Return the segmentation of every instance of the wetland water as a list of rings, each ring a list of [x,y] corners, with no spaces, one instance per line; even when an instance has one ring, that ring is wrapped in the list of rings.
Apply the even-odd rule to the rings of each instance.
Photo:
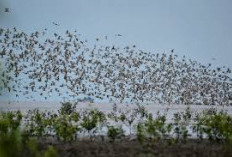
[[[36,109],[43,111],[47,110],[48,111],[57,111],[61,106],[61,102],[51,101],[0,101],[0,111],[14,111],[19,110],[23,112],[26,111]],[[148,104],[143,106],[151,113],[155,113],[159,111],[162,113],[162,112],[166,112],[169,114],[180,112],[184,112],[188,106],[189,105],[183,105],[177,104],[168,106],[166,105],[152,104]],[[77,109],[93,109],[95,108],[100,110],[101,111],[112,111],[113,103],[89,103],[81,102],[77,104]],[[211,109],[213,108],[218,110],[219,111],[224,110],[222,111],[227,111],[229,115],[232,115],[232,106],[216,106],[196,105],[190,105],[190,110],[193,112],[201,112],[204,110]],[[119,104],[121,103],[117,104],[117,107],[122,110],[128,110],[133,109],[137,107],[137,105],[131,104]]]

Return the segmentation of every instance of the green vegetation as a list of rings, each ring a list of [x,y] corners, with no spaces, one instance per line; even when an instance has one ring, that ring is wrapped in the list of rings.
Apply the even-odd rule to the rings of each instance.
[[[22,114],[19,112],[13,113],[15,112],[10,112],[6,113],[0,113],[0,156],[18,156],[18,153],[16,152],[21,152],[23,148],[22,147],[23,141],[21,136],[20,135],[19,128],[22,118]],[[13,150],[15,151],[12,151]]]
[[[99,129],[100,131],[106,121],[106,117],[104,113],[100,111],[96,110],[92,110],[90,111],[86,111],[84,112],[81,124],[82,128],[84,128],[89,134],[92,130],[92,133],[96,133]]]
[[[76,106],[77,105],[73,105],[73,104],[69,102],[64,102],[66,103],[62,103],[62,105],[59,111],[60,114],[64,115],[68,114],[66,115],[69,115],[74,112],[75,112]]]
[[[49,146],[47,150],[43,150],[43,151],[39,150],[38,146],[35,140],[29,136],[24,131],[19,128],[22,124],[22,120],[23,116],[21,112],[17,111],[18,112],[9,112],[5,113],[1,112],[0,115],[0,156],[3,157],[19,157],[23,156],[32,157],[54,157],[58,156],[57,152],[56,151],[53,147],[54,146]],[[34,135],[34,131],[32,134]],[[37,114],[35,117],[38,116]],[[37,132],[41,133],[40,131]]]
[[[203,114],[197,117],[197,122],[195,126],[193,127],[194,131],[198,133],[200,137],[201,138],[202,138],[202,134],[206,134],[209,140],[212,141],[224,141],[228,143],[232,144],[232,117],[230,116],[225,112],[221,112],[223,111],[219,112],[211,113],[207,112],[203,112]]]
[[[188,106],[186,110],[184,113],[178,113],[174,114],[174,124],[173,122],[174,128],[174,132],[176,136],[176,141],[182,140],[180,141],[186,142],[188,135],[188,128],[187,128],[190,124],[191,118],[191,114],[190,109]]]
[[[112,126],[108,126],[108,130],[107,134],[110,139],[114,142],[116,138],[121,138],[124,134],[124,132],[121,126],[119,127]]]
[[[61,140],[67,141],[71,141],[75,139],[76,139],[76,133],[79,129],[77,125],[74,124],[75,121],[72,119],[74,118],[69,115],[61,115],[59,116],[54,119],[54,123],[53,128],[54,126],[54,131],[56,134],[58,139]]]
[[[40,112],[37,108],[36,110],[29,111],[27,115],[28,120],[27,118],[26,129],[27,129],[26,131],[29,135],[33,136],[37,136],[41,137],[41,136],[45,135],[45,130],[46,128],[49,124],[47,117],[47,114],[45,113]]]
[[[154,119],[152,115],[153,114],[149,114],[148,119],[143,123],[145,124],[140,123],[137,128],[138,130],[138,137],[141,139],[139,139],[142,143],[143,139],[144,138],[150,138],[155,141],[158,140],[162,140],[167,138],[170,133],[172,129],[172,124],[168,123],[166,123],[166,116],[164,115],[160,115],[159,111],[157,114],[157,117]]]
[[[55,139],[63,141],[77,141],[82,139],[77,136],[90,135],[91,140],[95,137],[104,135],[108,136],[108,139],[112,142],[125,136],[126,130],[123,130],[123,124],[128,127],[130,136],[136,133],[137,139],[141,144],[146,143],[168,142],[168,144],[183,143],[187,141],[189,136],[192,136],[200,141],[207,138],[209,142],[219,142],[225,144],[227,149],[231,150],[232,140],[232,117],[225,112],[211,111],[203,111],[202,113],[194,114],[191,112],[189,107],[183,112],[174,114],[173,119],[168,121],[166,115],[158,112],[155,114],[148,113],[144,108],[140,107],[131,111],[124,112],[116,109],[107,115],[106,113],[96,110],[88,110],[78,111],[75,106],[70,103],[64,103],[58,113],[52,112],[43,112],[36,109],[23,114],[19,111],[15,112],[0,112],[0,156],[22,156],[26,154],[29,156],[39,156],[50,157],[57,156],[56,150],[51,146],[41,149],[37,143],[38,140],[52,137]],[[134,125],[135,130],[131,131]]]

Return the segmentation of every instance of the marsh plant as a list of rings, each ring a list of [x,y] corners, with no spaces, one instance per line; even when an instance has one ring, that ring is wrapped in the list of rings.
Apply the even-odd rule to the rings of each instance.
[[[48,149],[43,151],[39,150],[38,146],[35,140],[34,140],[27,136],[26,135],[23,130],[19,129],[22,124],[22,120],[23,116],[21,112],[17,111],[18,112],[14,112],[0,113],[0,156],[3,157],[19,157],[23,156],[34,157],[57,157],[58,155],[55,149],[51,146],[48,147]]]
[[[27,141],[32,137],[36,139],[44,138],[51,136],[56,139],[64,141],[72,141],[77,140],[78,134],[82,132],[82,131],[89,136],[91,140],[97,135],[103,136],[107,135],[112,141],[123,136],[124,134],[122,127],[127,126],[131,137],[132,133],[132,129],[135,125],[135,130],[138,140],[141,144],[145,141],[158,142],[171,141],[171,143],[180,142],[187,142],[189,135],[189,130],[193,136],[194,136],[201,140],[205,138],[209,139],[211,141],[218,141],[232,144],[232,117],[225,112],[219,112],[215,110],[209,110],[193,115],[188,106],[184,112],[174,113],[172,121],[167,121],[167,116],[158,112],[154,115],[147,112],[143,106],[139,106],[135,109],[126,111],[119,110],[115,104],[113,111],[108,114],[105,113],[96,109],[90,110],[77,110],[75,106],[70,103],[63,103],[58,113],[54,112],[41,111],[37,109],[28,111],[24,116],[21,112],[12,112],[0,113],[0,121],[1,147],[4,148],[13,141],[20,141],[15,145],[11,147],[17,150],[21,149],[21,145]],[[6,147],[5,151],[8,151]]]
[[[147,118],[148,116],[148,112],[145,108],[145,106],[137,104],[137,108],[135,109],[135,113],[139,114],[141,119],[143,118]]]
[[[90,135],[91,139],[93,134],[94,135],[97,131],[101,130],[104,125],[105,125],[107,120],[105,114],[103,112],[96,110],[92,110],[88,111],[85,111],[83,115],[81,124],[80,124],[85,131],[88,131],[86,132]]]
[[[197,113],[199,114],[196,114],[193,120],[194,120],[194,124],[191,126],[193,133],[196,133],[196,135],[199,140],[203,140],[204,132],[204,126],[203,128],[204,121],[201,114]]]
[[[70,117],[67,115],[61,115],[57,117],[54,122],[54,130],[56,134],[58,139],[61,140],[67,141],[71,141],[77,138],[77,135],[76,134],[79,129],[79,127],[77,125],[73,124],[73,122],[72,117]]]
[[[25,118],[26,120],[26,133],[30,136],[44,137],[46,135],[50,135],[55,134],[56,136],[59,140],[70,141],[76,139],[76,134],[79,129],[80,129],[78,123],[80,116],[78,112],[76,112],[75,107],[70,103],[63,103],[61,108],[58,112],[58,114],[50,112],[42,112],[37,109],[36,110],[28,111],[28,112]]]
[[[103,127],[107,125],[107,119],[105,114],[104,113],[104,112],[96,110],[96,114],[95,112],[97,120],[97,130],[100,131],[101,131]]]
[[[187,107],[185,111],[186,112],[176,113],[174,115],[174,119],[173,117],[174,122],[173,124],[174,130],[174,134],[176,138],[176,140],[177,142],[181,140],[181,141],[186,142],[187,138],[188,138],[189,134],[188,135],[189,132],[188,128],[190,124],[192,113],[191,115],[190,107]]]
[[[50,112],[42,112],[37,109],[33,110],[29,110],[25,118],[26,118],[26,133],[30,135],[31,136],[35,136],[40,137],[44,136],[44,135],[49,133],[49,129],[51,131],[52,124],[50,116]]]
[[[111,111],[111,112],[107,114],[107,117],[111,120],[115,122],[118,122],[120,120],[124,121],[125,120],[124,117],[126,115],[123,115],[125,113],[121,113],[121,114],[120,116],[116,115],[118,114],[117,111]],[[122,116],[122,120],[121,117],[121,116]]]
[[[201,125],[200,126],[200,130],[202,130],[207,136],[209,140],[214,141],[224,141],[230,143],[232,143],[232,117],[230,116],[225,112],[221,111],[222,112],[207,113],[209,112],[203,112],[203,114],[198,118]]]
[[[23,154],[26,154],[23,156],[34,157],[58,157],[58,153],[57,152],[54,148],[54,147],[50,145],[45,151],[41,151],[38,144],[37,144],[35,139],[30,139],[26,142],[25,147],[26,145],[26,151],[24,152],[27,152]]]
[[[77,132],[81,130],[79,123],[80,118],[81,118],[79,113],[76,110],[76,106],[68,102],[69,103],[63,103],[61,108],[59,111],[59,115],[57,116],[53,116],[53,122],[54,132],[56,133],[57,137],[59,140],[70,141],[77,139]]]
[[[15,112],[6,112],[8,113],[1,112],[0,115],[0,130],[1,134],[7,133],[6,134],[9,132],[12,132],[17,129],[19,129],[19,127],[21,123],[21,121],[23,117],[22,113],[19,111]]]
[[[58,114],[65,115],[69,115],[74,112],[75,112],[76,108],[76,105],[73,104],[69,102],[63,102],[61,107],[58,112],[60,113]]]
[[[131,114],[125,117],[127,118],[123,121],[125,122],[127,122],[125,123],[129,126],[130,136],[132,134],[132,130],[133,122],[134,122],[136,118],[136,114]]]
[[[166,123],[166,115],[161,115],[158,111],[156,119],[155,117],[154,119],[152,115],[153,114],[149,114],[148,118],[145,122],[144,125],[146,133],[146,135],[156,141],[157,140],[165,139],[170,133],[172,129],[172,124],[168,123]]]
[[[143,144],[145,140],[146,136],[145,133],[146,135],[146,129],[145,131],[144,123],[139,122],[137,125],[137,134],[138,142],[139,140],[140,144]]]
[[[13,156],[17,156],[17,154],[15,151],[22,151],[22,146],[23,142],[20,135],[20,131],[19,128],[21,123],[22,117],[22,116],[21,112],[17,111],[19,112],[9,112],[5,113],[1,112],[0,115],[0,156],[7,156],[5,155]],[[12,151],[13,149],[14,151]]]
[[[108,130],[107,135],[111,140],[112,142],[116,141],[114,140],[120,138],[124,136],[124,132],[122,128],[122,126],[117,127],[115,126],[108,126]]]

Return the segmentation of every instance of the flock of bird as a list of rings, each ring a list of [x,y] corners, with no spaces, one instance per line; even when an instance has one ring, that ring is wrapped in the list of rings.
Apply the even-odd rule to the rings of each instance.
[[[231,69],[226,67],[213,67],[211,64],[205,65],[184,57],[178,57],[172,49],[170,53],[155,53],[147,52],[137,49],[135,45],[121,48],[114,45],[101,45],[98,37],[92,46],[88,44],[88,41],[80,39],[76,31],[72,32],[67,30],[63,35],[56,33],[52,33],[45,29],[41,31],[36,31],[32,33],[26,33],[15,28],[9,29],[0,28],[0,49],[1,67],[0,76],[1,92],[7,92],[14,93],[16,97],[25,96],[30,99],[39,94],[44,99],[51,97],[66,99],[78,100],[79,98],[88,97],[98,100],[127,103],[147,103],[170,104],[193,104],[216,105],[232,105],[232,88]],[[108,40],[106,36],[104,40]]]

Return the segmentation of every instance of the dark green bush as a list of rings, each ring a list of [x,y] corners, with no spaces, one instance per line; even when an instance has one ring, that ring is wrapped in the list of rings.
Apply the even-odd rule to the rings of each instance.
[[[37,144],[35,140],[31,140],[27,135],[26,137],[24,133],[21,129],[20,131],[21,121],[23,116],[22,116],[21,112],[17,111],[18,112],[14,112],[0,113],[0,156],[3,157],[19,157],[23,156],[32,157],[56,157],[57,155],[56,151],[51,147],[49,147],[43,154],[43,151],[39,150]]]
[[[76,105],[71,104],[73,103],[68,102],[64,102],[63,104],[62,102],[62,105],[59,111],[59,115],[60,114],[64,115],[65,114],[69,115],[74,112],[75,112],[76,108]]]
[[[31,111],[28,111],[27,117],[26,115],[27,122],[26,125],[26,131],[29,136],[36,136],[41,137],[45,135],[46,134],[46,130],[49,125],[49,123],[51,126],[51,122],[50,124],[49,122],[49,117],[48,119],[47,114],[46,112],[42,112],[37,109]]]
[[[101,129],[106,121],[107,120],[105,114],[103,112],[96,110],[92,110],[90,111],[85,111],[83,117],[81,124],[81,125],[89,134],[92,130],[92,133],[94,133],[98,130],[96,129]]]
[[[138,140],[142,145],[144,143],[145,139],[145,131],[144,124],[142,123],[138,123],[137,128],[137,134]]]
[[[107,134],[110,139],[111,139],[114,143],[115,139],[120,138],[124,135],[124,131],[123,131],[122,127],[108,126],[108,130]]]
[[[173,125],[166,123],[166,115],[160,115],[158,111],[157,116],[154,120],[152,114],[149,114],[148,118],[145,122],[144,127],[145,125],[145,129],[147,136],[148,136],[155,140],[158,140],[166,138],[166,136],[168,136],[171,131],[172,127],[172,126]]]
[[[207,136],[209,140],[217,141],[221,141],[222,140],[231,143],[232,141],[232,117],[230,116],[225,112],[218,112],[210,114],[206,112],[204,112],[199,119],[199,122],[201,122],[203,131]]]
[[[79,129],[77,125],[74,125],[72,120],[69,115],[59,115],[59,116],[55,118],[53,126],[54,128],[54,130],[59,140],[70,141],[74,140],[76,137],[77,132]],[[76,121],[76,118],[75,119]]]
[[[174,121],[173,125],[174,129],[174,133],[176,136],[176,141],[180,141],[181,140],[182,142],[186,142],[187,139],[189,135],[188,132],[188,128],[186,128],[190,125],[191,117],[192,113],[191,115],[190,109],[188,106],[187,109],[186,108],[185,112],[178,113],[174,114]]]

